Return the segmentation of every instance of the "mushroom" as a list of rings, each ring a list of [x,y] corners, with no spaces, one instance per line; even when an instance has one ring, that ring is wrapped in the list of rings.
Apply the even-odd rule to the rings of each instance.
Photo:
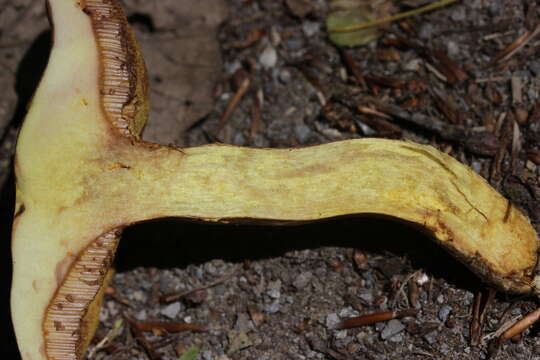
[[[538,248],[537,235],[527,218],[477,174],[451,157],[430,147],[408,142],[373,139],[351,140],[298,149],[255,149],[217,144],[188,148],[164,146],[141,141],[140,134],[148,116],[147,87],[143,58],[117,0],[48,0],[54,27],[54,44],[47,68],[33,99],[19,136],[15,157],[16,199],[12,241],[13,260],[12,317],[22,357],[26,360],[81,359],[97,325],[100,304],[122,230],[132,224],[157,218],[172,217],[229,223],[247,220],[263,224],[302,223],[353,214],[378,214],[422,227],[440,244],[487,282],[509,292],[538,294],[538,278],[535,272]]]

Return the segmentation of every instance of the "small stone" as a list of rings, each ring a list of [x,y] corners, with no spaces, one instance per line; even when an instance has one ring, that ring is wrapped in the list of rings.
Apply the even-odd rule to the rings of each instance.
[[[540,61],[533,61],[528,64],[528,65],[531,72],[536,76],[540,76]]]
[[[216,274],[218,270],[216,268],[213,263],[208,263],[206,264],[205,265],[205,271],[211,275],[212,275]]]
[[[102,322],[106,322],[108,319],[110,314],[108,309],[106,307],[102,307],[100,310],[99,317],[99,321]]]
[[[108,301],[106,305],[107,309],[108,309],[109,313],[112,317],[115,317],[120,311],[120,309],[117,302],[112,301]]]
[[[421,59],[417,58],[416,58],[404,63],[403,67],[402,67],[404,71],[418,72],[420,69],[420,65],[422,61]]]
[[[300,290],[305,288],[310,282],[312,280],[313,274],[310,272],[302,272],[301,274],[297,276],[295,280],[293,281],[293,285],[296,289]]]
[[[177,291],[176,287],[176,281],[169,271],[167,271],[162,274],[159,279],[159,283],[160,291],[163,293],[171,293]]]
[[[467,16],[467,11],[465,7],[453,7],[453,12],[452,10],[451,16],[452,20],[456,22],[461,22],[465,20]]]
[[[436,299],[439,304],[441,304],[445,302],[444,296],[441,294],[436,298],[438,299]]]
[[[442,343],[439,349],[439,350],[442,354],[447,355],[447,354],[450,353],[450,349],[451,350],[447,344],[446,343]]]
[[[264,306],[264,310],[268,313],[275,313],[279,311],[280,309],[280,307],[279,300],[277,300],[272,303]]]
[[[141,302],[146,302],[147,297],[145,293],[143,291],[137,290],[133,292],[131,297],[135,300]]]
[[[419,31],[419,37],[424,40],[426,40],[431,39],[434,31],[434,27],[431,23],[427,22],[424,22]]]
[[[304,48],[305,44],[305,43],[303,39],[298,37],[292,36],[283,42],[283,44],[288,50],[293,51],[299,50]]]
[[[362,292],[358,294],[358,297],[363,300],[367,303],[372,303],[373,301],[373,296],[372,292]]]
[[[350,306],[347,307],[342,309],[339,313],[339,317],[342,318],[347,318],[359,316],[359,312],[354,309]]]
[[[229,346],[226,352],[230,355],[240,350],[244,349],[253,345],[247,334],[244,332],[230,331],[228,334]]]
[[[140,320],[138,321],[143,321],[147,320],[147,313],[145,309],[142,310],[138,312],[134,315],[135,319]]]
[[[246,142],[246,140],[244,136],[241,132],[237,132],[234,136],[233,140],[233,144],[240,146],[243,146]]]
[[[273,281],[269,282],[268,286],[267,295],[274,299],[279,299],[281,295],[281,280],[275,280],[277,281]]]
[[[177,316],[181,309],[181,305],[178,301],[168,305],[161,309],[160,313],[164,316],[165,316],[171,319],[176,319]]]
[[[287,69],[282,69],[279,73],[279,80],[284,84],[285,84],[289,83],[292,77],[291,72]]]
[[[403,338],[402,334],[396,334],[388,339],[388,341],[394,343],[398,343],[403,342]]]
[[[365,332],[362,331],[360,332],[356,335],[356,340],[359,342],[363,342],[368,336],[369,335]]]
[[[481,172],[482,168],[482,163],[478,161],[473,161],[471,165],[471,167],[475,172],[479,174]]]
[[[499,15],[501,10],[501,5],[499,2],[495,1],[491,1],[487,3],[488,7],[488,12],[491,17],[495,17]]]
[[[392,319],[387,323],[381,332],[381,338],[384,340],[388,339],[393,336],[399,333],[405,329],[405,326],[400,320],[396,319]]]
[[[446,44],[448,55],[449,57],[453,58],[458,56],[460,52],[460,50],[458,44],[454,41],[450,41],[449,39]]]
[[[314,35],[320,31],[320,27],[321,27],[320,23],[316,22],[308,21],[304,21],[302,25],[302,29],[304,33],[307,37],[310,37]]]
[[[445,305],[440,309],[438,313],[438,317],[442,322],[446,322],[447,319],[451,311],[451,307],[447,305]]]
[[[330,329],[332,329],[336,327],[336,326],[340,321],[340,319],[336,313],[332,313],[332,314],[327,315],[326,320],[326,327]]]
[[[364,135],[369,136],[375,136],[377,133],[374,129],[362,122],[358,120],[356,122],[360,127]]]
[[[271,68],[275,67],[278,58],[277,53],[274,47],[268,44],[261,54],[259,58],[259,61],[263,67],[268,69]]]
[[[322,134],[331,139],[340,139],[342,138],[342,134],[336,129],[332,128],[324,128],[319,131],[322,133]]]
[[[421,273],[416,277],[416,281],[418,285],[422,286],[428,282],[429,281],[429,277],[424,273]]]
[[[340,340],[341,340],[347,337],[347,330],[342,330],[335,333],[335,339]]]
[[[311,134],[311,130],[309,127],[302,123],[303,124],[299,124],[295,125],[294,130],[295,135],[298,141],[302,144],[304,144],[309,138]]]
[[[235,73],[240,69],[242,68],[242,65],[240,61],[239,60],[235,60],[234,62],[228,63],[225,64],[225,69],[226,73],[231,74],[231,75]]]
[[[234,328],[239,331],[242,332],[246,332],[252,329],[253,327],[251,320],[248,314],[246,313],[239,313],[237,316],[236,322]]]
[[[423,337],[426,342],[431,345],[435,344],[437,341],[438,330],[434,330],[424,335]]]

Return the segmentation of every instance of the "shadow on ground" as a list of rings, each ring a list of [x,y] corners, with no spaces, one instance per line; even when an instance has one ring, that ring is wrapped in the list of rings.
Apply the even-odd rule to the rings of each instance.
[[[384,255],[406,256],[413,268],[421,268],[433,276],[443,278],[458,287],[474,291],[479,288],[479,280],[464,266],[449,255],[428,236],[413,227],[386,219],[348,216],[309,224],[290,226],[208,225],[176,220],[163,220],[140,224],[126,229],[118,250],[116,264],[118,272],[126,271],[139,266],[163,268],[181,268],[191,264],[197,264],[216,259],[232,262],[263,259],[285,255],[287,251],[319,248],[324,246],[356,248]]]
[[[12,174],[0,192],[0,237],[3,241],[0,241],[0,254],[6,254],[0,264],[0,280],[1,284],[0,291],[0,324],[2,324],[2,336],[0,339],[0,358],[14,360],[19,359],[18,351],[13,330],[13,326],[11,322],[9,300],[10,302],[10,294],[12,270],[12,262],[10,245],[12,216],[14,203],[14,197],[15,191],[13,177]]]

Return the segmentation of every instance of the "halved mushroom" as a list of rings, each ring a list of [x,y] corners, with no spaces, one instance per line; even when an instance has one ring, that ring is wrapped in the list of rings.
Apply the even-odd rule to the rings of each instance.
[[[17,194],[12,243],[14,264],[12,312],[18,343],[24,360],[80,359],[95,330],[100,301],[122,229],[133,223],[164,217],[177,217],[219,222],[249,221],[263,223],[286,223],[305,222],[351,214],[380,214],[420,225],[433,235],[434,239],[486,281],[503,290],[519,293],[538,293],[538,279],[534,271],[537,260],[538,238],[527,218],[469,168],[431,147],[406,142],[377,139],[351,140],[298,149],[253,149],[218,144],[182,149],[143,142],[139,138],[148,114],[144,62],[117,0],[49,0],[54,27],[54,45],[47,68],[32,102],[18,140],[15,163]]]

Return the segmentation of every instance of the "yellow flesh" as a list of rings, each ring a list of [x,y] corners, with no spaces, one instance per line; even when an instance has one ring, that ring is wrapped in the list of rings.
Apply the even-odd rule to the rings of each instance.
[[[353,140],[300,149],[255,149],[216,145],[182,149],[152,146],[117,134],[102,108],[99,79],[100,59],[90,19],[73,0],[55,0],[50,2],[55,26],[54,46],[48,67],[32,103],[19,138],[16,159],[17,187],[17,212],[24,210],[15,220],[13,235],[14,276],[12,294],[12,314],[19,345],[24,360],[47,360],[44,336],[45,316],[51,301],[75,260],[100,236],[133,223],[161,217],[179,217],[232,222],[238,220],[285,222],[310,221],[343,215],[368,213],[388,215],[424,226],[445,247],[484,279],[505,290],[516,292],[536,292],[533,270],[537,260],[538,239],[527,218],[471,170],[450,157],[430,147],[410,143],[377,139]],[[74,351],[60,358],[77,359]],[[87,331],[91,334],[93,310]],[[83,332],[82,342],[89,340]]]

